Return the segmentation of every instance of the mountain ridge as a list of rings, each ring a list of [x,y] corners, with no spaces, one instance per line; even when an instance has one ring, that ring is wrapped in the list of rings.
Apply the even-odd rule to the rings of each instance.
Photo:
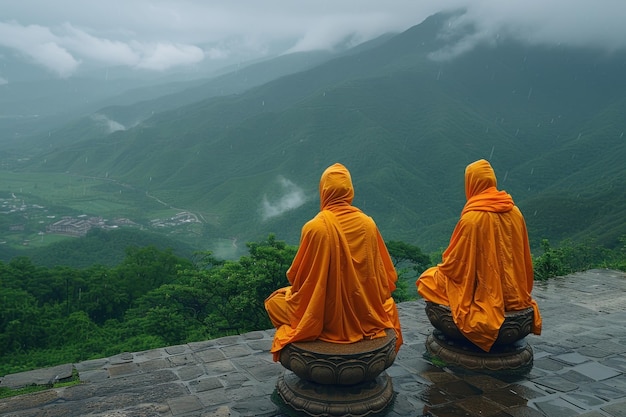
[[[86,119],[83,133],[64,130],[64,139],[73,138],[70,146],[52,135],[45,150],[21,169],[60,172],[113,178],[212,218],[212,233],[254,241],[270,233],[296,244],[301,224],[318,211],[316,189],[321,171],[333,162],[343,162],[351,171],[356,190],[355,204],[374,217],[387,239],[407,241],[431,251],[444,247],[464,202],[463,171],[467,164],[479,158],[489,159],[496,170],[500,188],[508,190],[525,213],[534,246],[544,238],[557,239],[589,237],[624,214],[624,167],[618,164],[626,157],[623,135],[626,85],[619,75],[624,68],[624,53],[607,56],[598,52],[554,46],[528,46],[509,41],[478,47],[451,60],[435,61],[432,56],[450,43],[438,35],[448,16],[437,15],[366,50],[331,59],[313,67],[278,78],[234,95],[211,97],[153,115],[135,127],[110,133],[93,131]],[[296,189],[300,194],[299,205],[285,206],[283,215],[264,218],[263,207],[280,204]],[[602,237],[603,243],[615,246],[617,237],[626,234],[626,226],[618,224]],[[603,202],[617,212],[604,213],[593,206]],[[590,224],[572,224],[571,219],[594,220]],[[607,190],[597,190],[599,180]],[[580,209],[594,216],[581,216]]]

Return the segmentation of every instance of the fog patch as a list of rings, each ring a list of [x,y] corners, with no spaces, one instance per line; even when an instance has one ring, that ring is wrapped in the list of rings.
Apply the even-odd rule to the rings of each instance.
[[[454,14],[444,25],[438,36],[447,45],[428,56],[434,61],[449,61],[481,45],[495,46],[504,40],[514,40],[529,45],[565,46],[580,48],[591,48],[612,52],[625,49],[626,30],[623,24],[623,17],[626,10],[626,2],[610,1],[600,7],[598,3],[584,2],[574,6],[571,0],[555,0],[548,2],[537,0],[531,0],[523,2],[513,2],[489,0],[450,0],[444,8]]]
[[[244,254],[244,249],[247,249],[244,244],[242,249],[238,243],[238,239],[233,237],[233,238],[229,240],[223,239],[212,242],[210,251],[213,257],[219,260],[236,260]]]
[[[122,131],[127,130],[125,126],[118,122],[110,119],[106,116],[102,114],[96,114],[92,116],[92,119],[101,125],[105,127],[105,128],[109,134],[118,131]]]
[[[283,177],[279,177],[277,182],[280,187],[276,194],[270,197],[266,195],[263,198],[261,205],[261,212],[263,220],[266,220],[283,214],[288,211],[298,208],[306,202],[307,198],[303,190],[291,181]]]
[[[8,84],[8,80],[2,77],[0,77],[0,86],[3,85]]]
[[[499,35],[495,35],[495,40],[491,33],[487,33],[479,28],[474,20],[468,18],[469,11],[464,12],[466,13],[456,15],[448,19],[436,37],[446,43],[446,46],[438,50],[431,52],[428,56],[431,60],[438,61],[448,61],[472,50],[481,43],[494,44]]]

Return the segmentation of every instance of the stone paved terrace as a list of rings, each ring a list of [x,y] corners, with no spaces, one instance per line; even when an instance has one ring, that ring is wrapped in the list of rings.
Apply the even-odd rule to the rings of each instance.
[[[432,329],[425,314],[423,301],[411,301],[399,305],[405,340],[395,362],[387,371],[392,378],[396,398],[391,409],[386,415],[391,417],[428,415],[440,417],[473,416],[512,417],[626,416],[626,274],[609,270],[591,270],[536,284],[534,295],[543,314],[544,334],[527,338],[534,351],[534,368],[526,376],[511,380],[476,374],[460,373],[432,366],[423,357],[426,337]],[[267,330],[213,340],[133,353],[123,353],[113,357],[10,375],[0,379],[0,386],[19,386],[31,383],[45,383],[57,377],[61,379],[70,374],[74,366],[83,382],[78,385],[0,400],[0,415],[20,417],[125,416],[209,417],[226,416],[285,416],[271,400],[278,376],[284,371],[281,365],[273,362],[268,352],[274,331]]]

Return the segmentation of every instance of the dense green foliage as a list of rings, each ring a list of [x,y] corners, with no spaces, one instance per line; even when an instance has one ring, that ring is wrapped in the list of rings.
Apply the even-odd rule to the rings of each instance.
[[[271,235],[265,241],[247,244],[249,254],[236,261],[217,260],[210,252],[197,253],[190,259],[175,256],[170,249],[160,250],[153,246],[142,247],[129,246],[123,261],[114,267],[96,265],[82,269],[60,266],[50,267],[36,266],[29,258],[19,257],[0,265],[0,375],[18,371],[116,354],[125,351],[138,351],[158,347],[208,339],[272,327],[262,302],[276,289],[288,284],[285,275],[297,250]],[[389,249],[396,260],[415,272],[428,264],[428,258],[417,248],[396,242]],[[414,284],[415,275],[401,275],[400,283],[394,295],[398,301],[409,299],[407,287]]]
[[[406,301],[418,297],[415,282],[421,273],[431,266],[431,257],[423,253],[419,247],[398,241],[386,241],[387,248],[390,254],[398,275],[397,287],[394,293],[394,299],[398,302]]]
[[[35,265],[28,257],[17,257],[6,263],[0,261],[0,375],[59,364],[113,355],[126,351],[137,351],[242,333],[272,327],[262,303],[271,292],[287,284],[285,274],[298,249],[270,235],[265,241],[248,243],[248,254],[236,261],[216,259],[210,252],[199,252],[188,258],[174,255],[170,249],[160,250],[153,246],[128,246],[124,260],[115,266],[95,265],[81,269],[64,266],[47,267]],[[536,280],[597,267],[607,267],[626,270],[626,239],[622,238],[622,248],[611,250],[589,244],[569,244],[553,249],[547,241],[543,241],[543,253],[534,259]],[[419,248],[402,242],[392,241],[386,243],[400,276],[394,298],[399,302],[416,298],[415,281],[421,272],[431,265],[431,257],[422,253]]]
[[[124,319],[125,311],[136,305],[140,298],[150,291],[175,280],[178,269],[192,263],[176,256],[168,250],[160,251],[153,247],[129,247],[124,261],[114,268],[97,265],[82,270],[61,266],[51,268],[36,266],[27,258],[22,257],[16,258],[5,264],[0,262],[0,312],[0,351],[4,354],[17,354],[14,360],[2,362],[14,366],[42,366],[38,363],[21,362],[19,354],[42,350],[49,351],[41,355],[54,357],[60,351],[72,352],[79,359],[99,353],[108,339],[112,350],[122,340],[119,326],[115,325]]]
[[[555,248],[550,245],[549,241],[544,239],[542,242],[542,253],[533,260],[536,280],[545,280],[553,277],[566,275],[575,272],[583,271],[594,268],[608,268],[626,271],[626,236],[620,237],[621,247],[613,249],[609,249],[592,241],[587,241],[578,243],[567,241]]]
[[[141,247],[153,245],[159,249],[172,248],[177,255],[183,257],[191,257],[193,250],[187,245],[181,242],[154,232],[142,231],[130,228],[108,231],[95,228],[88,232],[86,236],[81,238],[68,237],[57,242],[41,247],[29,249],[23,249],[19,252],[14,251],[4,254],[0,249],[0,260],[9,260],[16,257],[25,256],[31,259],[34,264],[51,267],[61,264],[73,268],[87,268],[92,265],[97,264],[112,266],[116,265],[123,261],[126,256],[128,246],[136,246]]]

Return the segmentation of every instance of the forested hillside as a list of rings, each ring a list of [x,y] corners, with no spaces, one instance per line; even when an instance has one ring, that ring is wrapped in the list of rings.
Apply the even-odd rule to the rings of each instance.
[[[626,177],[623,162],[626,157],[625,121],[626,103],[625,54],[619,51],[610,54],[561,46],[530,46],[499,39],[456,56],[449,56],[456,39],[441,36],[449,15],[436,15],[403,33],[305,70],[279,78],[237,94],[208,98],[158,113],[131,128],[108,133],[90,118],[82,119],[39,138],[45,151],[32,154],[13,168],[19,172],[52,172],[111,180],[111,192],[133,189],[198,214],[206,224],[204,239],[208,248],[215,239],[256,240],[273,232],[291,244],[297,243],[301,225],[317,211],[317,180],[325,167],[339,160],[352,171],[356,191],[355,204],[374,217],[386,238],[408,242],[433,252],[445,246],[464,201],[463,172],[466,165],[479,158],[488,158],[496,170],[501,188],[510,192],[526,215],[533,248],[538,249],[543,238],[557,243],[566,239],[582,240],[592,238],[609,247],[619,246],[619,237],[625,235]],[[125,107],[107,109],[111,118],[124,118]],[[151,109],[150,101],[141,105]]]
[[[296,249],[270,235],[265,241],[246,245],[249,253],[236,261],[219,260],[207,252],[195,254],[189,258],[177,256],[169,249],[160,250],[153,246],[128,246],[123,261],[114,267],[95,265],[85,268],[73,268],[65,266],[41,267],[24,257],[18,257],[6,263],[0,262],[0,375],[16,371],[116,354],[123,351],[136,351],[241,333],[272,327],[262,302],[277,288],[287,285],[286,272],[294,257]],[[390,242],[390,248],[397,254],[396,261],[412,268],[411,277],[430,264],[429,258],[418,249],[398,242]],[[399,285],[403,289],[395,295],[407,299],[407,285]]]
[[[122,262],[114,266],[96,264],[83,268],[64,266],[41,267],[25,257],[17,257],[8,262],[0,262],[0,375],[49,366],[115,355],[125,351],[138,351],[272,328],[263,303],[274,290],[287,284],[285,274],[295,255],[297,248],[271,235],[261,242],[247,242],[248,253],[237,260],[223,261],[206,252],[195,253],[189,257],[176,256],[171,249],[159,249],[153,246],[127,246]],[[612,251],[582,244],[553,248],[544,240],[541,255],[534,258],[535,278],[539,280],[596,267],[608,267],[626,270],[626,247]],[[394,298],[398,303],[417,297],[415,282],[421,272],[438,260],[423,253],[420,248],[399,241],[387,241],[387,246],[399,276]]]

